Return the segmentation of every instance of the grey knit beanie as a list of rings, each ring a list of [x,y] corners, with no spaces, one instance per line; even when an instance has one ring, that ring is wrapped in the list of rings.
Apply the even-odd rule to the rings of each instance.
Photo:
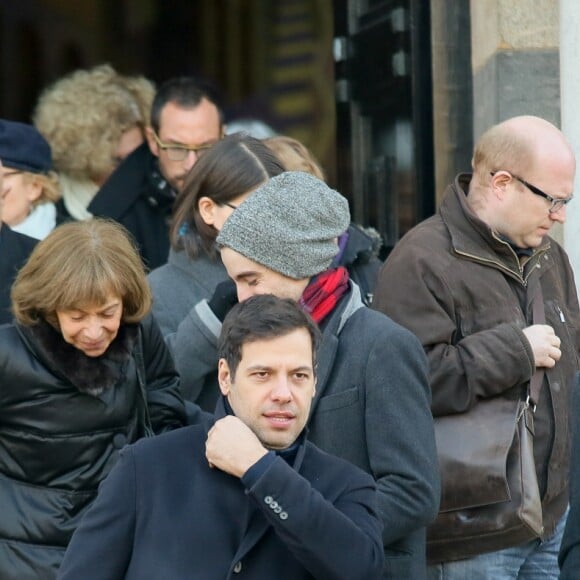
[[[294,171],[279,174],[254,191],[228,218],[217,238],[218,245],[232,249],[249,259],[293,279],[302,279],[314,276],[326,270],[338,252],[337,237],[347,230],[350,220],[348,202],[344,197],[317,178],[307,173]]]

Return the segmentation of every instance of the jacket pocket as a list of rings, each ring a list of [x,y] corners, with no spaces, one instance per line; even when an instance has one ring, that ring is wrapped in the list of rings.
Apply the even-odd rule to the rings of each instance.
[[[320,399],[317,406],[317,412],[321,412],[330,411],[350,406],[357,403],[359,399],[359,394],[357,386],[344,391],[325,396]]]
[[[568,318],[565,308],[561,307],[557,301],[550,301],[546,302],[546,323],[553,326],[556,334],[561,340],[561,350],[567,352],[576,367],[580,361],[576,347],[577,343],[577,330],[571,323]]]

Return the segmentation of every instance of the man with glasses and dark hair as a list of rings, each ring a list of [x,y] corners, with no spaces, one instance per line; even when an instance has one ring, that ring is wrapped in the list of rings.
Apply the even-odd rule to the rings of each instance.
[[[183,188],[186,176],[201,154],[224,135],[224,117],[216,90],[209,83],[190,77],[179,77],[167,81],[159,87],[153,102],[151,112],[151,125],[146,128],[147,143],[141,146],[125,159],[98,192],[88,209],[93,215],[112,218],[126,227],[136,240],[145,263],[151,270],[167,262],[169,247],[168,222],[175,197]]]
[[[576,159],[569,143],[555,126],[537,117],[519,115],[490,128],[477,142],[472,162],[473,174],[460,174],[446,192],[437,214],[412,229],[397,245],[383,266],[372,305],[418,335],[429,358],[433,416],[449,416],[470,411],[482,401],[496,397],[515,400],[525,395],[536,368],[545,372],[535,411],[534,456],[543,512],[543,534],[538,538],[531,533],[524,543],[518,531],[473,539],[454,545],[454,558],[428,547],[429,578],[447,580],[472,578],[521,579],[558,577],[557,557],[567,514],[569,455],[569,400],[572,378],[578,367],[579,308],[573,274],[564,249],[548,235],[554,223],[565,223],[567,203],[572,202]],[[533,313],[535,296],[538,305],[545,309],[545,323]],[[489,481],[473,481],[473,493],[488,486]],[[430,533],[438,534],[437,521]]]

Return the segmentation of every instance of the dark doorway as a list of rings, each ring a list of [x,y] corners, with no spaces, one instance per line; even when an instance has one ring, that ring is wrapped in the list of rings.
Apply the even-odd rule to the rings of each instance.
[[[339,188],[350,197],[354,221],[375,227],[383,237],[386,255],[403,233],[434,212],[432,105],[429,3],[422,0],[345,0],[335,3],[335,50],[337,86],[337,165]]]

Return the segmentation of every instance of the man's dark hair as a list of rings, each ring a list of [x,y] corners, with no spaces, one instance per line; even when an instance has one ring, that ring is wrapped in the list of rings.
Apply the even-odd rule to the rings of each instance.
[[[316,364],[316,353],[320,340],[320,332],[316,324],[308,314],[304,312],[296,302],[290,299],[284,299],[271,295],[256,295],[234,306],[224,320],[218,344],[219,358],[225,359],[233,378],[241,359],[242,345],[255,341],[271,339],[287,335],[295,330],[303,328],[308,331],[312,342],[312,355],[314,368]]]
[[[152,105],[151,112],[151,126],[158,134],[159,130],[161,112],[166,103],[173,102],[183,108],[189,109],[197,107],[204,98],[214,104],[218,110],[221,125],[223,125],[225,117],[224,115],[220,96],[217,90],[208,80],[191,77],[178,77],[167,80],[163,83],[156,92]]]

